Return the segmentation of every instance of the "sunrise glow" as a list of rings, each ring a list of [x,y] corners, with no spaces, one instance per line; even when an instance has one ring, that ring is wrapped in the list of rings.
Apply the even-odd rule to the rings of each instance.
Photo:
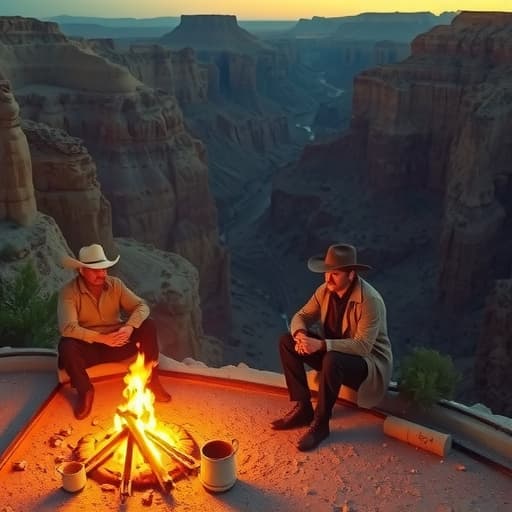
[[[240,19],[258,19],[295,20],[299,18],[310,18],[314,16],[332,17],[356,14],[362,12],[413,12],[428,11],[438,14],[445,11],[472,10],[495,11],[512,11],[510,0],[436,0],[411,2],[404,0],[395,0],[391,2],[383,0],[371,0],[362,4],[353,0],[342,2],[338,0],[296,0],[292,2],[277,2],[273,0],[264,0],[240,2],[239,0],[176,0],[172,2],[165,0],[128,1],[124,0],[89,0],[85,2],[70,2],[66,0],[3,0],[0,5],[0,15],[16,15],[41,17],[65,14],[76,16],[123,17],[146,18],[164,16],[178,16],[182,14],[234,14]]]

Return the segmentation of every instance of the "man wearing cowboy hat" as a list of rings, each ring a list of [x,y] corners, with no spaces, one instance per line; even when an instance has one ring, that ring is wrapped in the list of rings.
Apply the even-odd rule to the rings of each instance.
[[[80,249],[78,260],[67,256],[61,261],[65,267],[77,270],[78,275],[61,289],[58,300],[58,314],[59,328],[62,336],[58,346],[59,360],[59,367],[65,369],[70,377],[71,385],[77,389],[78,399],[73,412],[78,420],[90,415],[94,397],[94,389],[85,368],[103,362],[119,361],[135,355],[139,349],[145,355],[145,364],[154,366],[148,386],[154,394],[156,401],[167,402],[172,398],[161,385],[156,369],[159,353],[155,324],[149,317],[149,308],[145,301],[132,292],[119,278],[108,276],[107,269],[119,262],[119,256],[113,261],[108,260],[101,245],[94,244]],[[125,321],[120,318],[123,312],[127,317]]]
[[[337,244],[329,247],[325,255],[309,258],[308,267],[311,271],[325,274],[324,283],[318,287],[307,303],[292,318],[289,333],[282,336],[279,344],[280,356],[291,401],[296,402],[294,408],[285,416],[272,422],[272,429],[285,430],[306,426],[311,426],[300,439],[298,445],[300,451],[314,450],[329,434],[329,420],[341,386],[345,385],[358,391],[357,402],[359,406],[369,408],[377,404],[384,396],[391,377],[393,361],[391,347],[387,331],[386,310],[382,297],[373,287],[358,275],[358,271],[367,270],[372,267],[357,263],[357,253],[353,245]],[[319,372],[318,402],[314,411],[311,403],[311,396],[304,367],[305,363]],[[312,333],[311,328],[317,324],[321,336]]]

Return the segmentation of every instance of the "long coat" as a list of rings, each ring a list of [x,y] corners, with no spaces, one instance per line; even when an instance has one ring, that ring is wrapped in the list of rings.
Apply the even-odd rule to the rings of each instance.
[[[358,393],[357,404],[362,407],[370,408],[378,404],[386,392],[391,378],[393,363],[392,349],[387,331],[386,308],[383,300],[378,291],[360,277],[358,277],[350,296],[342,320],[342,339],[326,339],[327,350],[333,350],[364,357],[368,367],[368,375],[359,388]],[[324,282],[316,290],[309,300],[292,318],[290,328],[292,334],[301,329],[307,329],[316,324],[320,324],[321,336],[325,337],[323,330],[329,302],[329,292]]]

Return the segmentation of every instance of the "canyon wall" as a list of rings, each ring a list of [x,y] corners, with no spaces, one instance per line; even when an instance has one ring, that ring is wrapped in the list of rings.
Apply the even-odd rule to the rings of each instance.
[[[216,326],[224,320],[224,327],[229,324],[229,279],[226,250],[219,244],[215,204],[209,190],[207,161],[203,144],[189,134],[184,125],[181,111],[175,98],[165,92],[147,87],[123,66],[112,62],[55,33],[55,27],[42,22],[20,18],[4,19],[5,32],[0,35],[0,72],[12,79],[23,117],[64,131],[83,140],[96,165],[101,191],[111,205],[113,236],[131,237],[161,249],[177,252],[191,261],[199,269],[202,297],[205,303],[213,299],[217,311],[223,314],[214,318]],[[45,37],[50,31],[58,41]],[[105,201],[98,207],[106,212]],[[146,66],[143,76],[149,74]]]
[[[161,352],[173,358],[192,357],[213,364],[220,364],[223,354],[216,340],[203,336],[199,291],[199,272],[190,262],[178,255],[161,251],[133,240],[113,239],[109,204],[102,195],[96,176],[94,163],[79,139],[71,137],[63,131],[30,121],[24,121],[21,128],[17,114],[16,101],[5,80],[1,88],[4,108],[0,108],[0,147],[7,147],[10,151],[3,154],[2,179],[7,185],[16,184],[24,186],[2,188],[3,195],[9,207],[5,209],[9,215],[0,219],[0,283],[14,280],[20,268],[30,262],[38,274],[42,293],[53,294],[68,280],[72,279],[75,273],[61,266],[62,256],[72,253],[61,231],[77,248],[93,242],[102,242],[110,258],[121,252],[121,263],[111,270],[148,301],[159,324],[159,340]],[[10,208],[11,198],[18,198],[18,188],[32,190],[31,200],[26,204],[16,204],[16,208]],[[35,187],[39,210],[57,217],[61,229],[52,217],[36,210],[33,192]],[[33,339],[33,346],[38,346],[38,340]],[[59,340],[56,332],[55,347]],[[35,157],[33,168],[31,154]]]
[[[439,296],[447,308],[456,309],[464,305],[475,293],[484,292],[489,285],[489,279],[511,268],[493,268],[495,260],[504,261],[511,256],[510,247],[502,242],[503,230],[509,221],[510,207],[504,193],[510,186],[510,168],[507,163],[512,156],[510,137],[512,129],[512,109],[510,105],[511,77],[509,64],[512,47],[512,15],[508,13],[473,13],[465,12],[456,17],[450,26],[439,26],[413,40],[411,57],[403,62],[366,71],[355,77],[352,130],[359,139],[358,148],[373,187],[381,192],[427,188],[444,197],[444,216],[441,239]]]

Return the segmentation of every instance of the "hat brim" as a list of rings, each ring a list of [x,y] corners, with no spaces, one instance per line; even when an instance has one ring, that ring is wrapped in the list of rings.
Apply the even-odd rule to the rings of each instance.
[[[307,263],[307,266],[310,271],[317,273],[323,273],[336,270],[359,270],[363,271],[372,269],[372,267],[364,264],[338,265],[326,265],[324,261],[324,255],[320,256],[314,256],[310,258]]]
[[[99,262],[91,263],[84,263],[76,259],[69,256],[65,256],[62,260],[62,265],[67,268],[74,269],[86,268],[95,269],[106,269],[112,267],[121,259],[119,254],[116,259],[112,261],[108,260],[104,260]]]

